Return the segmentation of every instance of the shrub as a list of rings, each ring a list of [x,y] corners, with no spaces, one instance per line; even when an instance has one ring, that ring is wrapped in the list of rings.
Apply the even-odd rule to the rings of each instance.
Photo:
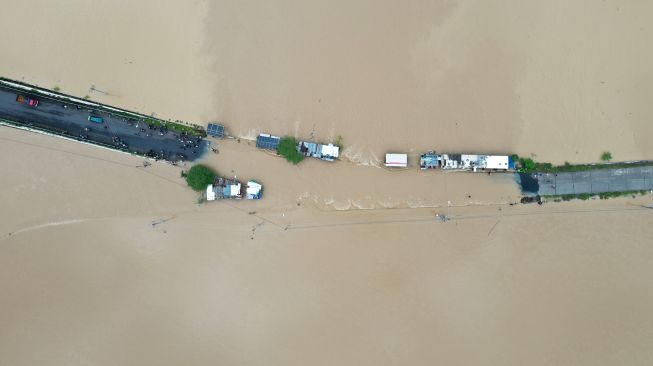
[[[612,160],[612,156],[610,152],[608,151],[606,151],[602,153],[601,158],[602,161],[608,161]]]
[[[589,193],[583,193],[578,195],[578,198],[582,200],[586,200],[590,199],[592,195]]]
[[[561,197],[563,201],[569,201],[577,197],[575,196],[577,195],[571,194],[564,194],[566,195],[562,195]]]
[[[297,151],[297,140],[292,137],[285,137],[280,140],[277,150],[277,153],[286,158],[290,162],[294,164],[298,164],[300,162],[304,159],[304,155]]]
[[[530,158],[520,158],[519,160],[521,168],[522,171],[527,172],[532,172],[534,171],[536,167],[536,163]]]
[[[215,179],[216,175],[214,171],[203,165],[199,164],[194,166],[187,172],[185,177],[188,184],[193,190],[198,191],[205,189],[208,185],[213,183]]]
[[[343,139],[341,135],[339,135],[336,139],[335,143],[333,144],[341,148],[343,147]]]

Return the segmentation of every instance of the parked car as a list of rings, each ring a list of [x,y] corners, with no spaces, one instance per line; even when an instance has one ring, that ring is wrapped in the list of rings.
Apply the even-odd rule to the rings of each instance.
[[[38,100],[21,95],[17,95],[16,101],[23,104],[27,105],[31,107],[36,107],[38,104]]]
[[[103,118],[96,116],[91,115],[91,116],[88,117],[88,120],[95,123],[102,123],[104,122]]]

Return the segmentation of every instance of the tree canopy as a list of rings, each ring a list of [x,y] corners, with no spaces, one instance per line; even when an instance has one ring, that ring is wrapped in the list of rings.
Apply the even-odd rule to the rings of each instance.
[[[610,161],[612,158],[612,154],[608,151],[606,151],[602,153],[601,158],[602,161]]]
[[[215,172],[206,166],[199,164],[192,167],[185,175],[187,183],[193,190],[200,191],[207,188],[206,187],[214,182],[216,176]]]

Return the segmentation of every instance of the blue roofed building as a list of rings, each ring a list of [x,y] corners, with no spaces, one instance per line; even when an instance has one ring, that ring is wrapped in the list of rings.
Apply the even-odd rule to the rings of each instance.
[[[256,140],[256,147],[258,148],[277,151],[278,146],[280,141],[280,137],[267,134],[259,134],[259,135]]]
[[[208,135],[220,138],[224,138],[225,134],[225,129],[224,125],[219,124],[215,123],[209,123],[207,129],[207,133]]]
[[[440,156],[433,151],[428,151],[420,156],[420,168],[421,170],[432,169],[438,168],[440,159]]]

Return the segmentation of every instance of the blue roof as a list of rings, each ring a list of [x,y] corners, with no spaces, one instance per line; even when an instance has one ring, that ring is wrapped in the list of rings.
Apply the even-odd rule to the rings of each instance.
[[[266,134],[262,134],[257,137],[256,143],[256,147],[264,149],[275,150],[277,150],[278,144],[279,146],[280,139],[279,137],[267,135]]]
[[[297,146],[297,150],[303,154],[309,156],[314,156],[319,153],[318,152],[318,145],[315,143],[303,141],[300,141]]]
[[[224,137],[224,130],[225,130],[224,126],[220,124],[210,123],[208,124],[207,133],[209,135],[219,137]]]
[[[433,152],[428,152],[423,154],[422,154],[420,158],[420,166],[423,168],[434,168],[438,166],[439,155]]]

